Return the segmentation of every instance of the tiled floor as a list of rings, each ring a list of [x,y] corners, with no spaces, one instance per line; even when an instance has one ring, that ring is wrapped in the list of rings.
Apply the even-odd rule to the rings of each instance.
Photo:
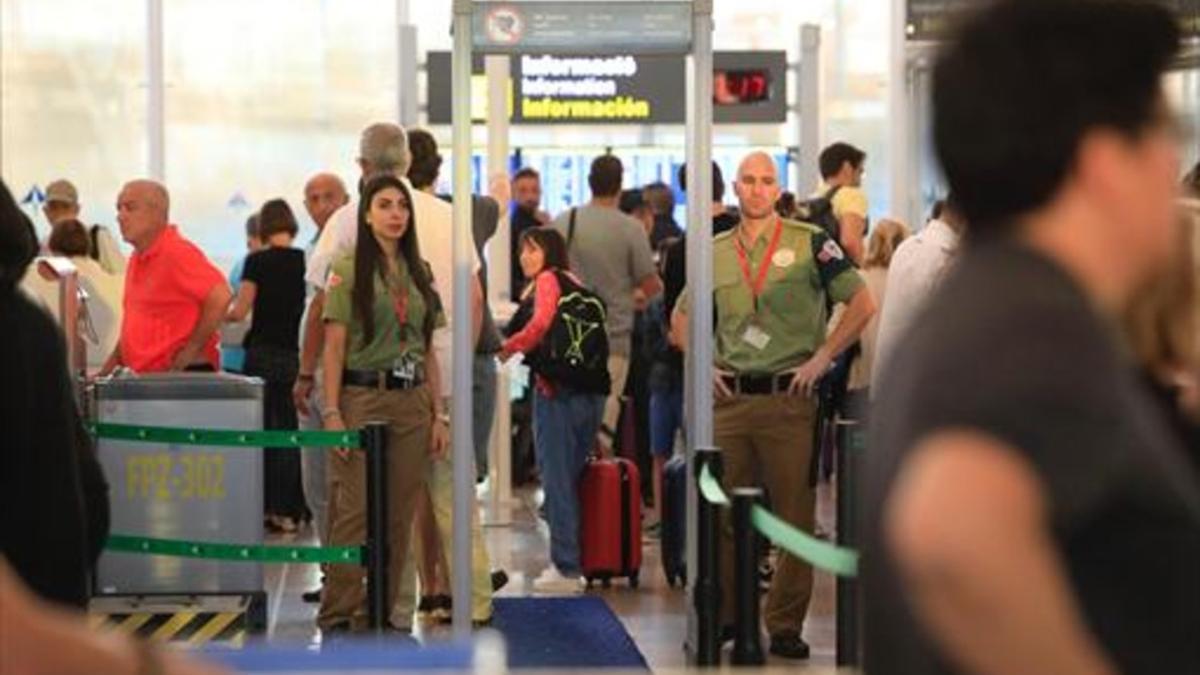
[[[619,580],[609,589],[596,588],[591,592],[604,598],[621,619],[654,670],[678,669],[686,665],[682,647],[687,619],[684,589],[668,587],[662,573],[657,543],[648,543],[645,547],[641,587],[635,591]],[[512,579],[500,596],[535,595],[530,584],[548,564],[548,534],[545,524],[536,518],[536,491],[525,490],[518,493],[518,500],[508,507],[495,509],[485,497],[485,531],[494,566],[506,569]],[[316,606],[303,604],[299,594],[316,586],[319,571],[313,565],[276,565],[267,567],[266,581],[270,605],[269,641],[319,645],[319,636],[314,625]],[[834,582],[829,575],[817,572],[816,587],[804,635],[814,650],[811,661],[798,663],[770,657],[771,665],[827,669],[834,662]],[[832,501],[823,489],[819,497],[818,520],[828,532],[832,530]],[[423,635],[428,638],[447,634],[447,630],[426,628]],[[302,534],[285,540],[303,542],[309,535]]]

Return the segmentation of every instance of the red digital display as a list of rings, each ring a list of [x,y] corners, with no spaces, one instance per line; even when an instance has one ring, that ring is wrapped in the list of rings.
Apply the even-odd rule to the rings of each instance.
[[[769,101],[771,97],[770,74],[766,69],[747,69],[745,70],[718,70],[714,72],[714,90],[713,99],[715,105],[741,105],[763,103]]]

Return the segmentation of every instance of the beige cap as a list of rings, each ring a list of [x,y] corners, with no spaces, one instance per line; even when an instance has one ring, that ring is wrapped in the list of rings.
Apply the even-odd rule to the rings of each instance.
[[[45,198],[46,202],[56,202],[74,205],[78,205],[78,193],[74,185],[65,179],[60,179],[52,182],[48,185],[45,191]]]

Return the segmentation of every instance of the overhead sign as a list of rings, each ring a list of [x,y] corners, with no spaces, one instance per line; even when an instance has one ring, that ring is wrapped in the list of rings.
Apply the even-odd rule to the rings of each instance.
[[[957,16],[965,10],[979,7],[992,0],[907,0],[906,35],[908,39],[925,41],[945,39],[951,31]],[[1200,0],[1145,0],[1149,2],[1157,2],[1164,6],[1178,17],[1184,34],[1191,36],[1200,36]]]
[[[589,54],[619,52],[634,54],[687,54],[691,48],[692,7],[690,2],[672,1],[650,2],[629,2],[561,1],[542,2],[475,2],[472,16],[474,49],[484,53],[524,53],[542,51],[563,54]]]
[[[615,54],[592,56],[566,54],[523,54],[510,60],[509,113],[512,124],[683,124],[686,117],[686,59],[680,56]],[[786,53],[782,51],[714,53],[714,121],[718,123],[779,123],[787,120]],[[450,52],[430,52],[427,56],[427,107],[430,124],[447,124],[451,122]],[[486,91],[482,56],[476,58],[473,68],[472,118],[481,122],[486,114],[486,101],[481,94]]]

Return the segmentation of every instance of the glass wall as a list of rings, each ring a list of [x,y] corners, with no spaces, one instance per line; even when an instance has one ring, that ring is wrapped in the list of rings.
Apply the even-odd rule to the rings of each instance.
[[[358,177],[354,161],[358,131],[370,122],[395,118],[397,107],[397,8],[406,4],[419,35],[418,53],[450,47],[450,0],[420,3],[391,0],[163,0],[165,179],[172,193],[172,218],[224,267],[243,253],[242,222],[265,199],[280,196],[289,199],[307,236],[312,229],[301,203],[302,182],[313,172],[332,169],[352,184]],[[69,177],[80,188],[87,220],[112,224],[116,192],[125,180],[147,173],[146,0],[4,0],[0,7],[0,172],[19,198],[58,177]],[[864,147],[871,155],[867,177],[873,216],[887,213],[885,126],[886,27],[888,0],[818,0],[790,3],[773,0],[715,2],[715,49],[786,49],[792,62],[798,58],[799,25],[812,22],[823,26],[823,141],[844,139]],[[611,147],[619,151],[682,154],[685,140],[683,126],[514,127],[510,145],[536,152]],[[786,125],[723,125],[713,130],[714,152],[724,157],[758,146],[780,152],[797,143],[794,113]],[[433,129],[447,146],[450,128]],[[482,149],[484,136],[477,132],[477,151]]]
[[[114,223],[116,195],[123,180],[143,174],[146,166],[146,113],[144,81],[145,33],[145,0],[113,0],[101,3],[85,0],[4,0],[0,5],[0,175],[19,201],[57,178],[69,178],[79,189],[83,219],[89,222]],[[40,210],[32,200],[25,206],[43,235],[48,231]]]
[[[286,197],[298,217],[305,241],[314,231],[302,204],[303,183],[315,172],[334,171],[355,187],[358,132],[369,123],[396,118],[396,35],[393,18],[395,0],[356,0],[352,4],[321,0],[167,0],[164,8],[166,151],[166,178],[174,193],[175,212],[181,225],[217,262],[227,265],[244,252],[243,223],[248,215],[269,198]]]

